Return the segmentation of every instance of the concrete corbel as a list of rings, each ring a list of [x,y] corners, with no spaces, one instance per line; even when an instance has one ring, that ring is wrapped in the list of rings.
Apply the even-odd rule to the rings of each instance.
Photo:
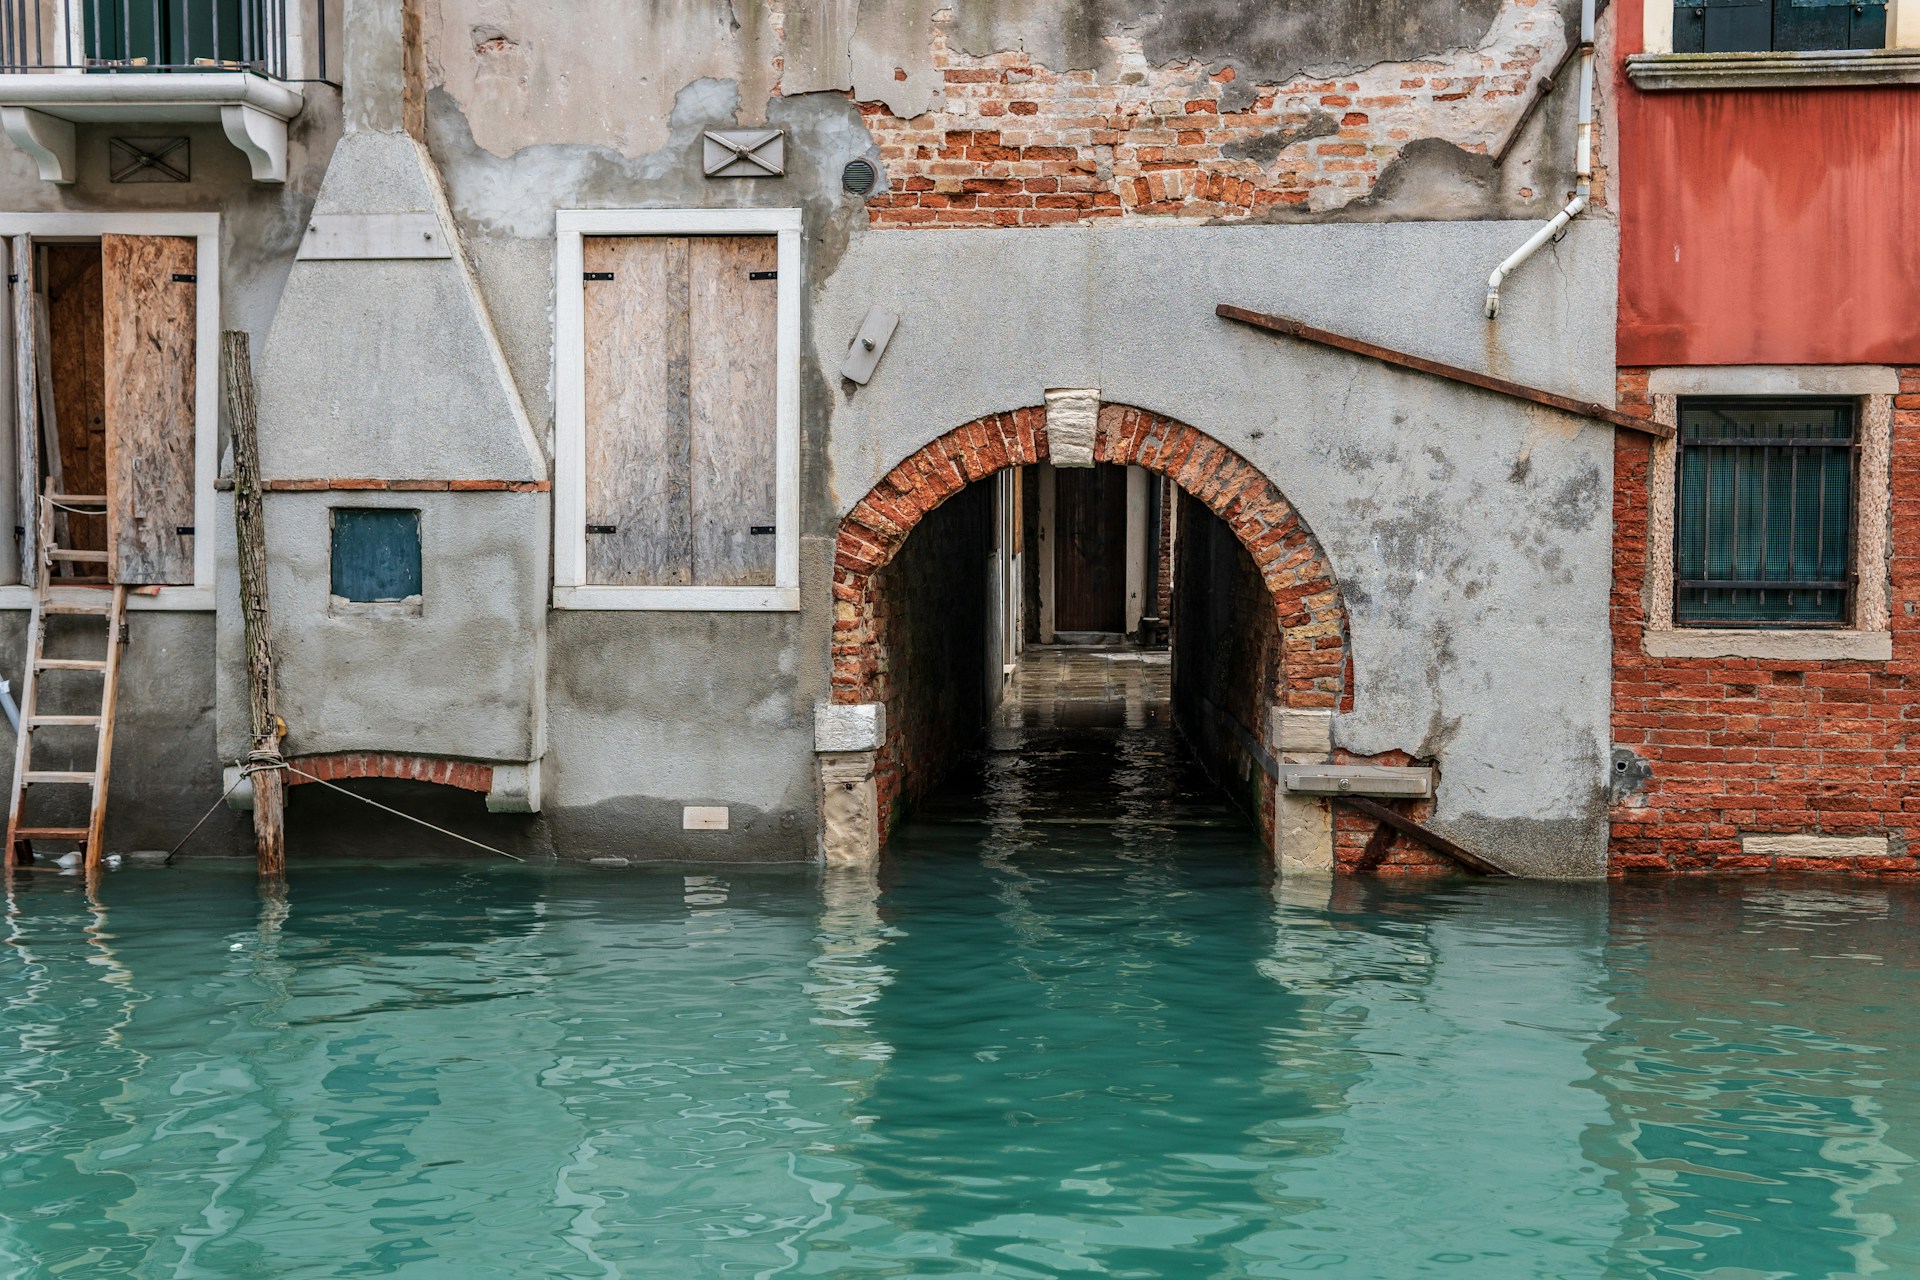
[[[488,812],[503,813],[533,813],[541,811],[541,762],[537,760],[523,765],[495,765],[492,769],[491,785],[486,797],[485,806]]]
[[[0,127],[12,142],[36,161],[41,180],[70,185],[76,179],[76,129],[72,122],[26,107],[0,107]]]
[[[221,123],[228,140],[248,157],[253,180],[265,183],[284,183],[286,179],[287,121],[245,104],[226,104],[221,106]]]
[[[1333,816],[1331,801],[1325,796],[1291,792],[1283,785],[1276,787],[1274,811],[1274,854],[1278,870],[1283,874],[1328,874],[1334,870]],[[1271,709],[1270,751],[1283,765],[1324,764],[1332,758],[1332,711],[1321,709],[1295,709],[1277,705]]]

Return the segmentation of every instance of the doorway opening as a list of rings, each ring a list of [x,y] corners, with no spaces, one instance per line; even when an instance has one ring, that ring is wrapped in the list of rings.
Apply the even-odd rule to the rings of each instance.
[[[1269,739],[1275,708],[1335,709],[1346,682],[1344,613],[1318,544],[1269,479],[1237,454],[1182,423],[1122,406],[1102,406],[1092,459],[1067,467],[1050,457],[1042,410],[995,416],[942,437],[896,468],[843,522],[836,568],[835,702],[883,704],[885,732],[874,753],[876,824],[883,835],[907,814],[954,818],[1013,808],[1032,821],[1100,821],[1153,817],[1164,823],[1249,823],[1271,839],[1278,767]]]
[[[16,408],[15,457],[19,475],[22,580],[31,580],[37,540],[38,495],[50,492],[86,499],[54,505],[54,542],[63,549],[102,554],[105,559],[63,561],[53,567],[56,580],[84,579],[132,587],[186,586],[195,583],[198,248],[195,237],[111,234],[89,236],[14,236],[7,246],[13,284],[9,321]]]

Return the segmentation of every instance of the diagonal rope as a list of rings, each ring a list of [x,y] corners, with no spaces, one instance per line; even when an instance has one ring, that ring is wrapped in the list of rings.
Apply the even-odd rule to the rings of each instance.
[[[284,761],[278,761],[279,765],[288,771],[391,814],[415,823],[446,836],[481,849],[523,863],[525,859],[442,827],[339,786],[327,780],[315,776]]]
[[[416,823],[440,834],[520,863],[525,859],[442,827],[339,786],[296,767],[281,758],[254,752],[241,767],[236,779],[163,859],[162,865],[169,865],[177,854],[242,782],[256,773],[274,769],[283,769],[388,813]]]

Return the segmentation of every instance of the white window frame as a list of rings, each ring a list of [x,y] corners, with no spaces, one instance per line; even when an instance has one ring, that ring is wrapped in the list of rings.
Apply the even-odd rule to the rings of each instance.
[[[215,485],[219,431],[220,219],[219,213],[113,212],[109,213],[0,213],[0,236],[29,235],[44,239],[97,237],[106,234],[192,237],[196,242],[195,377],[194,400],[194,581],[192,586],[163,586],[154,594],[128,593],[130,610],[210,611],[215,608],[216,550]],[[29,584],[0,586],[0,609],[26,609],[32,606],[33,590]],[[17,430],[9,412],[6,430]]]
[[[1853,564],[1853,615],[1847,628],[1709,628],[1676,626],[1673,618],[1677,438],[1655,439],[1648,472],[1648,508],[1644,592],[1647,619],[1642,638],[1643,651],[1651,657],[1890,661],[1892,645],[1888,579],[1892,400],[1899,390],[1898,371],[1886,366],[1701,366],[1652,369],[1648,385],[1655,420],[1677,428],[1679,403],[1682,398],[1735,396],[1849,398],[1858,403]]]
[[[597,210],[556,210],[555,357],[554,608],[595,610],[794,611],[799,610],[799,382],[802,212],[798,209],[658,210],[607,209]],[[775,235],[777,252],[775,453],[776,476],[774,585],[768,587],[591,585],[587,581],[583,240],[585,236],[681,235]]]
[[[1643,12],[1642,55],[1673,56],[1673,0],[1647,0]],[[1888,0],[1886,50],[1920,48],[1920,0]],[[1678,55],[1697,61],[1705,59],[1725,59],[1748,60],[1757,57],[1758,53]],[[1785,69],[1780,74],[1791,74],[1791,64],[1815,55],[1783,53],[1773,55]],[[1870,54],[1872,50],[1855,51]]]

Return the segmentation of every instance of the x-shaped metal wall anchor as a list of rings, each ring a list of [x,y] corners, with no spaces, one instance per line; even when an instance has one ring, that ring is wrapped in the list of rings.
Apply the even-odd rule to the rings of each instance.
[[[711,178],[784,176],[784,132],[779,129],[732,129],[704,131],[704,175]]]

